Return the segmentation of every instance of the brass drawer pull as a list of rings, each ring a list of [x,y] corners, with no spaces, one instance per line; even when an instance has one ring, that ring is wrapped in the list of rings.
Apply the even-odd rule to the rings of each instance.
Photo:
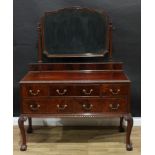
[[[86,110],[91,110],[93,106],[92,104],[86,105],[87,104],[83,104],[82,107]]]
[[[109,104],[109,107],[113,110],[118,110],[118,109],[120,105],[121,104],[117,104],[115,107],[113,104]]]
[[[120,89],[117,89],[117,91],[112,90],[114,89],[109,89],[109,90],[113,95],[117,95],[120,91]]]
[[[88,93],[84,88],[83,90],[82,90],[85,95],[90,95],[93,91],[93,89],[90,89]]]
[[[65,104],[66,105],[61,105],[57,104],[57,108],[60,110],[63,110],[69,106]]]
[[[68,91],[65,89],[62,91],[64,92],[60,92],[60,90],[58,89],[55,91],[60,95],[66,95],[64,94]]]
[[[29,93],[33,96],[35,96],[39,94],[40,92],[39,88],[36,92],[33,92],[33,90],[29,90]]]
[[[40,107],[40,105],[38,104],[34,104],[36,105],[32,104],[31,103],[30,108],[32,111],[37,111]]]

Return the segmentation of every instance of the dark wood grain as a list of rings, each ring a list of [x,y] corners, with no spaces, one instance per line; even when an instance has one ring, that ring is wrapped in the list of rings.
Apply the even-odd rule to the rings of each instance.
[[[52,71],[54,72],[46,71],[42,72],[38,71],[32,71],[28,72],[25,76],[21,81],[21,83],[23,83],[27,81],[53,81],[51,82],[58,81],[62,81],[60,82],[67,81],[73,81],[73,83],[75,83],[74,81],[81,81],[79,80],[86,81],[91,81],[93,82],[94,80],[99,81],[103,81],[112,80],[110,81],[120,80],[121,83],[121,80],[126,80],[127,82],[129,81],[126,76],[123,72],[124,71],[88,71],[84,70],[86,71],[71,71],[73,72],[67,71]]]
[[[93,113],[105,112],[106,113],[125,113],[127,114],[129,112],[127,104],[127,99],[125,98],[107,98],[93,97],[89,98],[83,97],[72,97],[68,98],[64,97],[59,98],[57,97],[52,98],[48,97],[44,98],[36,98],[38,97],[31,99],[25,99],[23,100],[22,109],[23,109],[22,113],[27,114],[44,114],[67,113],[71,113],[69,114],[76,113],[84,113],[88,112],[93,115]],[[66,106],[66,107],[63,106],[67,105]]]
[[[29,69],[36,69],[36,71],[29,71],[25,76],[20,82],[21,94],[21,113],[23,117],[45,117],[74,118],[79,117],[83,118],[90,117],[116,117],[121,118],[125,117],[130,118],[130,81],[125,74],[123,70],[118,70],[123,67],[121,63],[116,67],[112,67],[114,66],[112,62],[107,64],[100,64],[96,63],[96,64],[89,63],[80,65],[71,63],[65,64],[58,64],[58,68],[56,65],[51,68],[52,64],[47,64],[43,65],[39,63],[34,65]],[[131,150],[129,136],[130,138],[131,123],[130,119],[127,119],[129,123],[127,138],[127,150]],[[20,123],[22,128],[22,135],[23,131],[22,123]],[[90,70],[92,65],[94,70]],[[99,70],[96,69],[100,66]],[[83,69],[86,67],[87,70]],[[24,144],[22,147],[26,146]],[[32,93],[29,91],[32,90]],[[42,71],[39,69],[43,69]],[[39,93],[37,92],[39,89]],[[31,123],[29,119],[30,125]],[[22,140],[25,141],[25,139]]]
[[[129,93],[129,84],[103,84],[101,87],[101,91],[103,96],[115,96],[128,95]]]
[[[126,148],[128,151],[132,151],[133,149],[132,143],[130,139],[130,137],[133,125],[133,119],[131,115],[127,115],[129,116],[125,116],[125,120],[127,121],[127,126],[126,139]]]
[[[82,84],[73,84],[69,85],[65,84],[56,84],[58,85],[54,84],[56,85],[51,85],[49,86],[50,96],[100,96],[100,85],[88,84],[90,85]],[[65,91],[66,89],[66,93]]]
[[[27,119],[27,117],[21,116],[20,116],[18,120],[18,122],[19,128],[21,133],[22,139],[20,150],[22,151],[26,151],[27,147],[26,142],[26,135],[24,125],[24,121],[28,120]]]
[[[67,71],[72,70],[122,70],[123,68],[123,63],[121,62],[97,62],[93,63],[37,63],[29,64],[29,70],[32,71],[49,71],[47,70],[51,71],[55,71],[56,69],[56,71],[69,70]]]
[[[22,96],[26,97],[30,97],[43,96],[48,96],[48,86],[47,85],[39,84],[27,84],[21,87]]]

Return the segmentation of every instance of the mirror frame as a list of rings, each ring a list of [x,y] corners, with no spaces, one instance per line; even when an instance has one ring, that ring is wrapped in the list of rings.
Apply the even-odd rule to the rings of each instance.
[[[95,10],[91,8],[73,7],[68,7],[70,8],[65,8],[54,11],[49,12],[45,12],[44,14],[45,15],[41,17],[40,22],[38,28],[38,62],[42,62],[42,57],[43,53],[47,58],[63,58],[68,57],[66,58],[73,57],[103,57],[106,55],[104,54],[109,54],[110,59],[112,56],[112,24],[111,20],[105,11],[100,12]],[[84,12],[99,13],[100,15],[105,17],[106,15],[107,20],[107,24],[106,41],[106,49],[104,50],[102,50],[96,53],[91,52],[87,53],[71,54],[49,54],[48,51],[45,50],[44,39],[44,19],[46,15],[53,14],[57,14],[62,11],[67,10],[68,10],[71,9],[79,10],[79,9]]]

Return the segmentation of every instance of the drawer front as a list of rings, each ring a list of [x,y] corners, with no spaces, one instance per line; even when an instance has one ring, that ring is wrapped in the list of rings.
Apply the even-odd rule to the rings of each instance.
[[[121,95],[119,96],[124,95],[128,95],[129,93],[129,85],[125,84],[103,84],[101,87],[101,92],[103,96],[118,96]]]
[[[39,99],[41,100],[36,99],[30,100],[31,99],[27,100],[24,100],[23,103],[23,113],[36,114],[58,114],[67,113],[71,113],[73,112],[73,108],[72,104],[73,105],[71,101],[69,99],[67,102],[63,99]]]
[[[67,101],[64,99],[50,99],[48,104],[47,107],[48,107],[47,110],[48,113],[57,114],[62,114],[65,113],[63,114],[69,113],[73,113],[73,105],[71,100],[67,100]]]
[[[73,86],[71,85],[51,85],[49,88],[49,92],[50,96],[74,96],[75,95],[75,91]]]
[[[102,112],[108,112],[112,113],[110,112],[115,113],[127,112],[128,111],[128,107],[127,100],[126,98],[105,98],[107,99],[102,99],[102,104],[104,105],[100,108],[102,108]]]
[[[127,99],[125,98],[102,98],[104,99],[98,98],[90,98],[92,99],[84,98],[79,98],[73,99],[75,98],[69,99],[61,98],[53,99],[28,99],[23,101],[22,105],[23,113],[34,114],[64,114],[69,113],[67,114],[78,113],[102,113],[106,112],[111,113],[119,113],[124,112],[122,113],[128,112],[128,108]]]
[[[47,101],[45,100],[44,102],[39,100],[24,100],[22,105],[23,113],[34,114],[38,114],[47,113]]]
[[[44,96],[48,96],[48,86],[47,85],[37,84],[29,84],[27,85],[23,85],[22,88],[22,93],[23,97],[31,97]]]
[[[99,96],[100,94],[100,86],[98,85],[52,85],[51,87],[50,85],[49,91],[50,96]]]
[[[74,105],[74,109],[75,113],[95,113],[106,112],[115,113],[119,113],[123,112],[123,113],[128,111],[128,107],[127,100],[126,98],[106,98],[102,99],[98,98],[99,99],[95,98],[91,98],[93,99],[75,99],[73,103]]]
[[[74,109],[75,113],[94,113],[101,112],[102,108],[101,109],[102,103],[100,99],[95,99],[91,98],[93,99],[75,99],[74,102]]]
[[[100,85],[77,85],[76,87],[75,85],[76,95],[79,96],[100,96]]]

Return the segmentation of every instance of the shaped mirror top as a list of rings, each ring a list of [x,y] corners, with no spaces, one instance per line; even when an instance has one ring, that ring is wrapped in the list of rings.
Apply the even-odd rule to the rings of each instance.
[[[103,56],[107,53],[109,52],[109,19],[107,15],[94,10],[93,9],[76,7],[72,7],[70,8],[66,8],[51,12],[46,12],[42,18],[41,19],[40,27],[41,31],[41,50],[48,58],[53,57],[98,57]]]

